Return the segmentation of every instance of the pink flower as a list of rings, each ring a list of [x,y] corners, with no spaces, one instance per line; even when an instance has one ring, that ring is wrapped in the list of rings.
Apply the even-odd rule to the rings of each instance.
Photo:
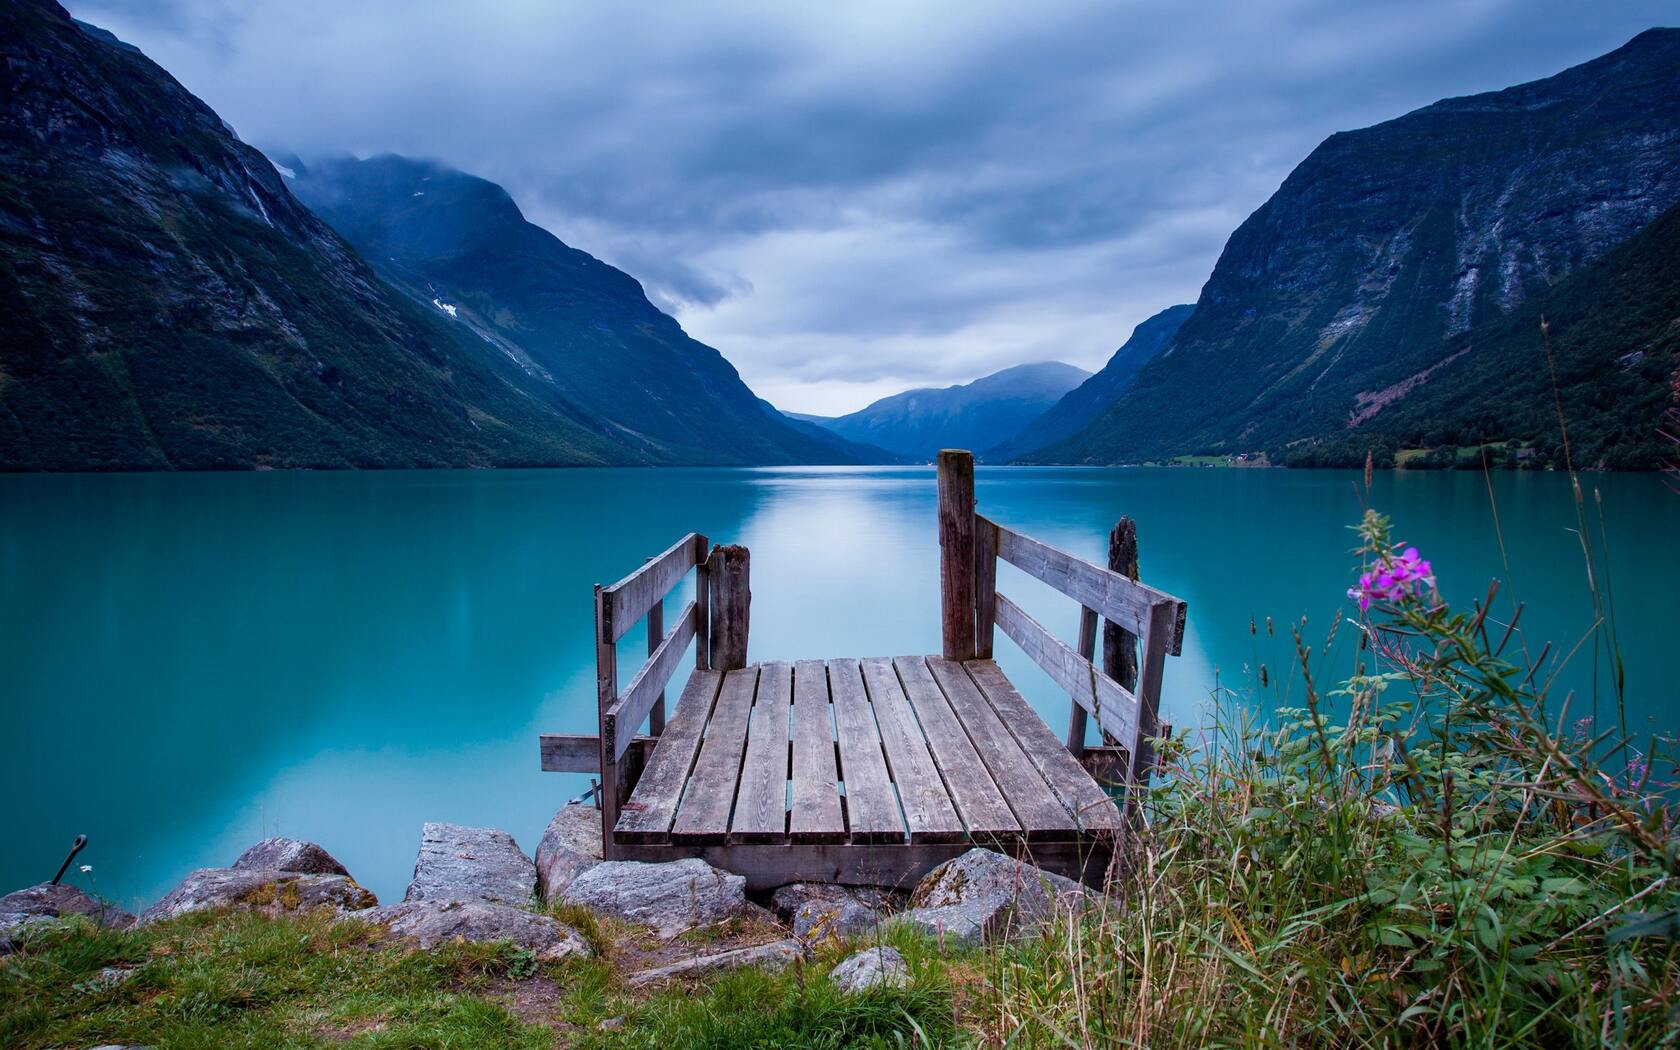
[[[1416,547],[1409,547],[1396,554],[1386,554],[1377,567],[1362,574],[1357,588],[1348,589],[1348,598],[1357,601],[1361,611],[1368,611],[1374,601],[1395,602],[1416,595],[1421,584],[1433,589],[1435,581],[1430,561],[1422,559]]]

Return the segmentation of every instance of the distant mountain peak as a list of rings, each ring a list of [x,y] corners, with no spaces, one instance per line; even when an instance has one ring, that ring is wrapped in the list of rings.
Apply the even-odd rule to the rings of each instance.
[[[1059,361],[1018,364],[967,383],[940,388],[916,388],[883,398],[852,414],[814,421],[848,440],[866,443],[921,460],[930,459],[942,447],[959,447],[982,451],[1015,433],[1091,374],[1084,370]]]

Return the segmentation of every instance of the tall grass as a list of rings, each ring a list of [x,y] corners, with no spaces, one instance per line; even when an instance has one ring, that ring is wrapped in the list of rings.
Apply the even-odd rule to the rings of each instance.
[[[1295,673],[1242,695],[1224,692],[1206,729],[1162,743],[1165,771],[1143,805],[1149,819],[1128,844],[1129,874],[1111,888],[1120,906],[1098,917],[1064,922],[1045,941],[1001,950],[992,957],[975,1022],[994,1045],[1099,1046],[1659,1046],[1680,1041],[1680,842],[1653,756],[1569,713],[1567,699],[1550,697],[1543,654],[1530,660],[1514,623],[1496,625],[1487,614],[1496,592],[1467,612],[1456,612],[1422,579],[1381,596],[1366,615],[1339,622],[1316,654],[1297,629],[1288,633]],[[1367,564],[1379,572],[1397,559],[1385,518],[1370,512],[1359,529]],[[1358,646],[1352,676],[1327,684],[1327,654],[1340,636]],[[1293,707],[1268,704],[1280,692]]]

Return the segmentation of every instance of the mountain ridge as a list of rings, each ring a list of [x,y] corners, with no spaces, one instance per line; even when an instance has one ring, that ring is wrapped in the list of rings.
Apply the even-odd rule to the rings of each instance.
[[[848,439],[876,445],[895,453],[928,462],[943,446],[986,450],[1032,421],[1091,374],[1072,365],[1051,361],[1015,365],[966,383],[940,388],[915,388],[882,398],[855,412],[838,417],[816,419],[812,421]]]
[[[1168,350],[1142,370],[1131,387],[1080,433],[1020,458],[1025,462],[1136,462],[1185,454],[1261,450],[1286,455],[1290,443],[1342,433],[1360,395],[1375,396],[1442,362],[1453,338],[1511,311],[1632,237],[1680,198],[1680,30],[1654,28],[1610,53],[1541,80],[1479,95],[1446,99],[1377,125],[1328,137],[1230,237],[1190,316]]]

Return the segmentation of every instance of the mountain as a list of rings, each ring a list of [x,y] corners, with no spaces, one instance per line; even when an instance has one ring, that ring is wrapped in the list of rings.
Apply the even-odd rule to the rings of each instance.
[[[748,464],[880,461],[881,455],[836,441],[823,431],[798,426],[763,405],[719,352],[689,337],[674,319],[654,307],[633,277],[571,246],[527,220],[501,186],[437,163],[387,155],[367,159],[339,158],[302,163],[282,157],[292,191],[363,254],[388,281],[422,306],[517,361],[530,375],[649,443],[663,461]]]
[[[1291,445],[1341,437],[1375,403],[1390,411],[1438,383],[1438,369],[1479,326],[1498,322],[1623,243],[1680,199],[1680,29],[1649,30],[1614,52],[1554,76],[1507,90],[1440,102],[1374,127],[1334,135],[1317,148],[1230,238],[1192,313],[1170,346],[1085,430],[1023,459],[1066,462],[1142,461],[1180,454],[1266,450],[1286,457]]]
[[[1370,451],[1377,465],[1390,465],[1407,450],[1431,450],[1407,464],[1416,467],[1482,466],[1482,443],[1510,443],[1490,451],[1494,465],[1564,467],[1559,407],[1568,425],[1570,460],[1577,466],[1655,471],[1670,461],[1675,447],[1659,432],[1680,380],[1680,205],[1676,205],[1624,244],[1523,304],[1509,316],[1492,319],[1449,343],[1449,353],[1418,389],[1384,392],[1361,405],[1346,433],[1290,449],[1290,466],[1357,466]]]
[[[78,27],[58,5],[41,0],[0,0],[0,257],[0,470],[48,470],[288,467],[402,467],[651,462],[659,457],[649,442],[610,424],[479,340],[390,290],[347,243],[294,198],[265,157],[239,141],[217,115],[136,49]]]
[[[1167,348],[1195,307],[1191,304],[1181,304],[1161,311],[1142,322],[1102,368],[1068,393],[1011,439],[989,452],[988,459],[1005,461],[1070,437],[1089,424],[1110,404],[1129,388],[1143,367]]]
[[[849,440],[870,444],[922,461],[930,461],[940,448],[988,449],[1014,435],[1091,375],[1087,371],[1059,362],[1042,362],[1011,367],[965,384],[939,389],[914,389],[876,401],[858,412],[831,419],[814,419],[818,424]]]

